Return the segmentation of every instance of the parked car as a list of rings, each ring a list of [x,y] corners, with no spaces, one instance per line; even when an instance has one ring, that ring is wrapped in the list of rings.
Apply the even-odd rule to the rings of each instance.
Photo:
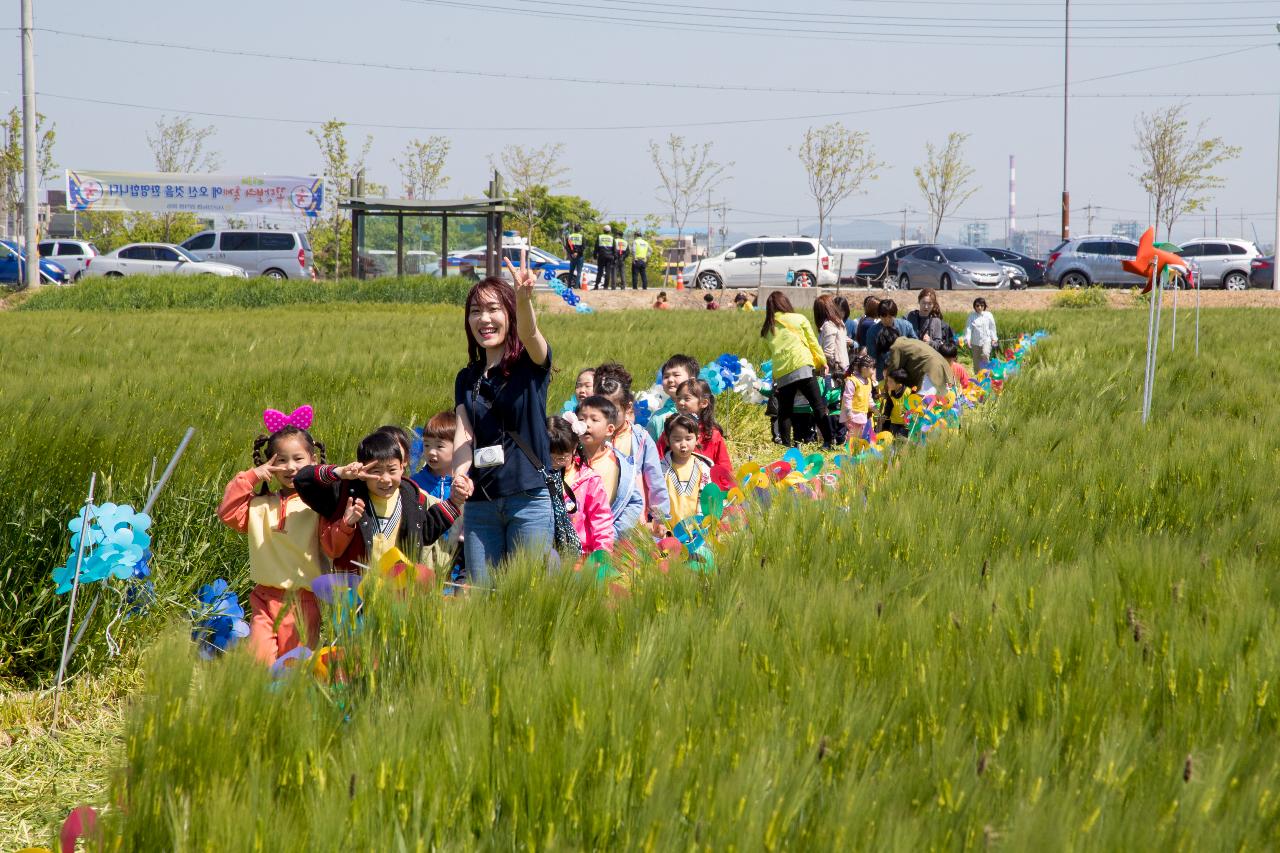
[[[247,273],[238,266],[202,260],[181,247],[160,243],[137,243],[118,248],[112,252],[91,259],[83,275],[114,277],[129,275],[177,274],[182,275],[208,275],[247,278]]]
[[[25,281],[26,259],[25,254],[15,242],[0,239],[0,283],[17,285]],[[64,267],[60,264],[41,256],[39,260],[40,279],[43,283],[64,284],[70,280]]]
[[[724,253],[706,258],[685,268],[684,275],[697,287],[708,290],[726,288],[753,288],[763,284],[784,285],[790,272],[795,286],[834,286],[838,280],[832,267],[830,254],[815,237],[756,237],[742,241]]]
[[[280,279],[315,279],[312,250],[304,232],[282,231],[221,230],[201,232],[182,243],[182,248],[204,260],[229,264],[240,268],[253,277],[259,275]]]
[[[1044,262],[1023,254],[1006,249],[998,248],[981,248],[980,251],[984,252],[995,260],[1009,264],[1020,269],[1022,273],[1022,286],[1041,285],[1045,283],[1045,272],[1046,266]]]
[[[892,288],[896,285],[898,263],[901,257],[911,253],[925,244],[914,243],[898,247],[872,257],[863,259],[858,262],[854,279],[856,285],[874,287],[887,285]]]
[[[1271,288],[1274,286],[1275,256],[1253,258],[1251,262],[1250,283],[1253,287]]]
[[[1261,254],[1253,243],[1243,240],[1233,239],[1207,238],[1188,241],[1180,246],[1180,255],[1198,268],[1200,286],[1207,288],[1220,287],[1227,290],[1246,290],[1249,286],[1251,262]]]
[[[545,274],[548,270],[565,285],[569,284],[570,262],[549,253],[536,247],[527,246],[523,243],[504,242],[502,252],[503,258],[518,266],[521,262],[521,251],[527,251],[527,260],[533,270],[545,278]],[[451,253],[450,258],[466,260],[475,268],[483,269],[486,249],[483,245],[461,253]],[[594,279],[597,269],[596,265],[584,261],[582,275]],[[508,274],[503,266],[499,273],[501,277],[508,278]],[[628,275],[630,265],[628,261]]]
[[[1100,285],[1133,286],[1143,284],[1143,278],[1125,270],[1122,265],[1123,260],[1135,260],[1137,252],[1138,243],[1122,238],[1107,235],[1072,238],[1062,243],[1049,254],[1045,276],[1046,281],[1062,287],[1082,287],[1096,284]]]
[[[72,282],[80,278],[90,259],[100,254],[96,246],[89,241],[60,239],[62,240],[47,240],[37,244],[42,258],[56,258],[56,262],[63,266]]]
[[[897,286],[905,291],[915,288],[935,288],[941,290],[966,289],[1009,289],[1013,275],[1011,266],[994,260],[980,250],[970,247],[929,245],[917,248],[898,260]]]
[[[872,249],[844,248],[831,248],[830,253],[832,257],[832,267],[839,279],[839,283],[843,285],[856,285],[860,283],[857,281],[859,266],[862,261],[876,256],[877,252]]]

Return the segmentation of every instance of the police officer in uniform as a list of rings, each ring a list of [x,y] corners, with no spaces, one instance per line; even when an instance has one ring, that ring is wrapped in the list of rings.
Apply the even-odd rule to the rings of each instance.
[[[647,261],[652,247],[643,237],[642,233],[637,230],[634,234],[634,238],[631,245],[632,256],[631,271],[631,286],[633,290],[637,289],[637,277],[643,284],[643,289],[648,290],[647,277]]]
[[[613,278],[615,262],[615,240],[611,232],[611,227],[606,223],[597,239],[596,252],[596,258],[597,272],[592,290],[599,290],[603,276],[606,289],[610,289]]]
[[[626,283],[626,274],[625,276],[626,263],[629,256],[629,246],[624,236],[620,234],[615,241],[615,268],[613,282],[613,287],[617,289],[625,289]]]
[[[570,263],[569,275],[570,287],[577,289],[580,285],[585,253],[584,238],[579,223],[573,223],[564,238],[564,245],[566,256]]]

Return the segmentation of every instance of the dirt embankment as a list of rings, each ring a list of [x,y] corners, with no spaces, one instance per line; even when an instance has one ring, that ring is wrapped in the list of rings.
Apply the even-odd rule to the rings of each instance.
[[[1038,288],[1021,291],[1001,291],[989,292],[965,291],[943,292],[939,294],[944,311],[969,311],[974,298],[981,294],[992,310],[1035,311],[1052,308],[1059,291],[1055,288]],[[652,307],[660,288],[651,288],[647,291],[578,291],[583,301],[597,311],[612,311]],[[1280,308],[1280,292],[1268,290],[1252,290],[1235,292],[1208,290],[1202,292],[1202,308],[1248,307]],[[919,292],[890,291],[844,288],[840,292],[857,307],[867,295],[893,298],[902,306],[913,307]],[[707,291],[691,290],[676,291],[673,287],[664,289],[674,310],[705,310],[704,297]],[[1111,308],[1133,308],[1141,305],[1130,290],[1110,290],[1106,294]],[[553,293],[541,294],[540,306],[553,312],[570,312],[574,310]],[[733,296],[740,291],[725,290],[714,292],[721,309],[733,309]],[[1178,297],[1184,306],[1194,304],[1194,292],[1184,292]],[[1166,305],[1172,304],[1173,294],[1166,294]],[[823,292],[837,293],[825,288]]]

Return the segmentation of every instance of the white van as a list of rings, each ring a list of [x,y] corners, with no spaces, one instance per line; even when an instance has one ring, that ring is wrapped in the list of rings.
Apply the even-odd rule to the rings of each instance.
[[[219,262],[239,267],[250,276],[260,275],[280,279],[315,279],[312,250],[304,232],[263,230],[218,230],[201,232],[181,244],[182,248],[205,260]]]

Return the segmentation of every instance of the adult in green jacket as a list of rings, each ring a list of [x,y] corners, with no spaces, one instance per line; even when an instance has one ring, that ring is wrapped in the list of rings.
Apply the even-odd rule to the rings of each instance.
[[[955,377],[947,360],[929,344],[923,341],[906,337],[897,337],[892,343],[889,349],[885,372],[900,368],[906,371],[908,386],[921,389],[926,378],[932,383],[936,392],[943,393],[956,385]]]
[[[833,449],[833,429],[826,404],[817,379],[827,371],[827,362],[812,326],[807,318],[795,312],[788,298],[779,291],[773,291],[766,301],[765,318],[761,334],[771,349],[773,384],[773,393],[778,405],[778,435],[783,445],[792,446],[792,421],[796,394],[802,394],[810,406],[823,440],[824,449]]]

